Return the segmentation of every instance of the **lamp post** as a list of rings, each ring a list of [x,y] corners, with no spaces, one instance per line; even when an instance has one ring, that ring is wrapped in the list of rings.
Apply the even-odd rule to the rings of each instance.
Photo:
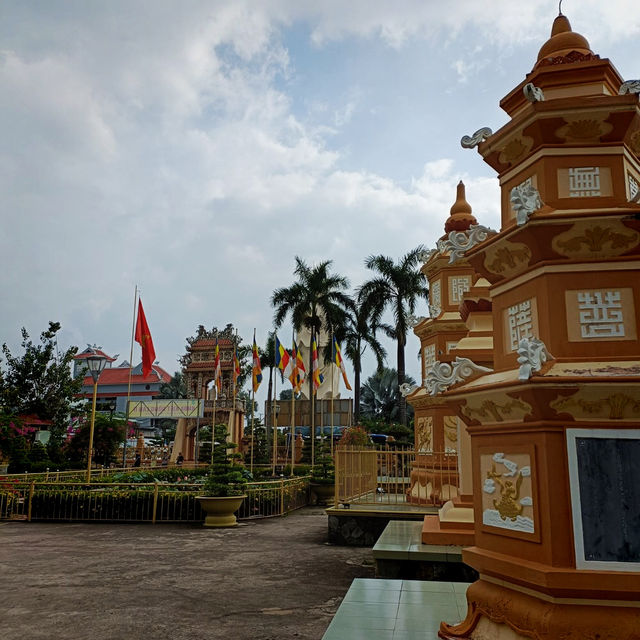
[[[96,407],[97,389],[98,379],[106,364],[107,360],[104,356],[95,354],[86,358],[86,361],[89,371],[94,383],[91,420],[90,427],[90,432],[88,456],[87,475],[86,483],[90,483],[91,479],[91,472],[93,445],[94,430]]]

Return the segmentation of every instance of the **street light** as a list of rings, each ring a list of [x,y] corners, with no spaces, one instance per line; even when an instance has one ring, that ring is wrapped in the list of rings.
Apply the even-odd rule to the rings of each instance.
[[[99,377],[107,362],[106,357],[96,354],[86,357],[86,363],[94,383],[91,420],[90,427],[90,434],[88,455],[87,476],[87,483],[90,483],[91,479],[91,471],[93,444],[95,417],[96,409],[97,387]]]

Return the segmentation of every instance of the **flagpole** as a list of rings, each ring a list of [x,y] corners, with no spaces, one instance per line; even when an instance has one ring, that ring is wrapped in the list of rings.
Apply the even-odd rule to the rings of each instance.
[[[133,315],[130,350],[129,371],[128,382],[127,399],[125,415],[126,416],[125,423],[125,437],[123,451],[123,468],[126,468],[126,457],[128,434],[129,427],[130,401],[131,385],[133,365],[132,363],[133,355],[133,348],[135,331],[136,309],[136,305],[138,294],[137,284],[136,283],[134,293]]]
[[[236,361],[237,357],[238,331],[236,327],[236,332],[234,344],[234,351],[232,359],[232,368],[233,394],[232,406],[231,410],[233,418],[232,421],[232,429],[235,430],[237,425],[236,414],[236,404],[237,382]],[[237,441],[241,442],[241,438]],[[234,436],[232,433],[232,439]]]
[[[254,372],[253,353],[253,345],[252,348],[252,394],[251,417],[251,428],[250,432],[251,438],[250,466],[250,472],[253,473],[254,457],[254,446],[255,426],[254,421],[255,399],[255,385],[253,381]],[[253,344],[254,346],[256,343],[256,330],[254,327]]]
[[[295,353],[293,353],[294,349],[292,347],[292,357],[294,358],[292,387],[291,408],[292,419],[291,428],[291,471],[290,475],[294,476],[295,454],[295,389],[293,380],[296,380],[297,376],[297,348],[295,349]],[[295,335],[292,330],[292,346],[295,345]]]
[[[314,365],[320,365],[317,361],[317,346],[315,338],[315,328],[312,328],[312,337],[311,350],[312,354],[311,361],[312,359],[311,372],[311,383],[310,387],[312,391],[311,402],[310,401],[311,409],[311,466],[313,470],[315,463],[315,397],[316,393],[315,382],[315,377],[316,373],[314,369]],[[314,357],[313,348],[315,344],[316,352]]]
[[[331,439],[330,448],[331,456],[333,459],[334,451],[334,439],[333,435],[334,429],[334,370],[335,366],[332,366],[331,371],[332,375],[331,386],[331,425],[330,429],[331,433]],[[333,328],[331,332],[332,345],[333,365],[335,365],[336,357],[335,340],[333,332]]]
[[[277,382],[277,375],[278,367],[276,367],[272,392],[272,397],[267,400],[271,402],[270,411],[272,426],[273,441],[272,450],[272,461],[273,471],[272,469],[273,476],[275,476],[277,457],[277,424],[278,418],[276,414],[274,419],[275,409],[275,400],[277,396],[276,392]],[[274,363],[277,362],[277,339],[274,332]]]

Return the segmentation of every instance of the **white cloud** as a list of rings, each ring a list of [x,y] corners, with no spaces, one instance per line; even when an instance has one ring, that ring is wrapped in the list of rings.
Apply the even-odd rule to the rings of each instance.
[[[447,3],[367,1],[302,3],[291,0],[187,2],[185,6],[160,2],[122,2],[78,5],[72,15],[46,3],[36,8],[18,1],[5,3],[0,31],[0,203],[3,225],[0,246],[5,266],[0,277],[3,302],[0,312],[1,339],[17,345],[21,324],[37,336],[49,320],[61,320],[68,343],[99,342],[109,351],[128,353],[133,289],[139,284],[160,360],[171,371],[187,336],[198,325],[236,323],[246,338],[254,325],[265,336],[273,314],[268,301],[273,288],[291,283],[294,254],[311,262],[328,258],[357,285],[367,276],[362,259],[372,253],[398,257],[421,242],[432,247],[442,231],[461,178],[478,222],[499,228],[497,181],[477,157],[456,155],[461,126],[456,113],[439,112],[429,98],[414,107],[413,117],[429,123],[434,135],[425,140],[413,137],[412,123],[384,113],[388,106],[375,104],[359,76],[349,77],[335,96],[330,83],[317,100],[298,94],[295,81],[310,76],[307,57],[288,44],[288,34],[310,34],[319,60],[342,65],[332,45],[345,42],[366,61],[380,47],[397,55],[399,67],[417,67],[434,101],[453,64],[470,85],[501,97],[486,71],[524,41],[540,43],[547,37],[556,2],[516,3],[500,0],[489,7],[469,0]],[[638,20],[629,3],[613,0],[605,8],[590,0],[570,10],[574,26],[600,44],[639,33]],[[365,152],[354,162],[350,151],[391,138],[406,140],[405,152],[417,152],[424,166],[393,177],[387,169],[403,160],[387,152],[386,167],[369,163]],[[400,96],[406,87],[390,84],[383,91]],[[447,147],[431,140],[445,130]],[[449,61],[443,66],[429,64],[435,58]],[[419,59],[410,49],[419,42]]]

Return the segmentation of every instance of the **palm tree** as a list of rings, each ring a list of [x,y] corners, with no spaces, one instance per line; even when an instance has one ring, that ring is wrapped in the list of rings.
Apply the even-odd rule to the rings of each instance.
[[[409,318],[415,311],[418,300],[428,298],[428,288],[419,268],[419,254],[425,247],[419,246],[395,263],[392,258],[381,255],[369,256],[365,261],[366,267],[378,274],[373,279],[366,282],[359,289],[358,296],[374,324],[379,325],[386,335],[397,342],[397,369],[399,386],[405,382],[405,352],[406,338],[409,327]],[[403,425],[407,425],[406,406],[406,398],[400,397],[400,420]],[[389,307],[393,316],[393,324],[385,324],[380,322],[382,315]]]
[[[371,349],[377,360],[378,372],[382,369],[387,352],[376,338],[377,324],[371,320],[367,309],[358,304],[353,306],[349,311],[344,335],[342,339],[345,346],[345,355],[353,362],[354,374],[354,423],[358,424],[360,416],[360,381],[362,357],[368,346]]]
[[[400,413],[400,404],[401,394],[399,388],[397,371],[394,369],[382,368],[366,380],[361,391],[361,410],[363,418],[382,421],[388,424],[398,420]],[[416,384],[410,375],[404,379],[411,384]]]
[[[273,371],[276,365],[275,356],[275,332],[269,332],[264,350],[259,348],[260,362],[262,370],[269,368],[269,375],[267,397],[267,411],[265,414],[265,427],[268,433],[269,428],[274,426],[271,423],[272,393]]]
[[[341,330],[346,325],[346,310],[352,302],[350,298],[345,292],[350,284],[345,277],[329,273],[333,261],[328,260],[310,267],[300,258],[296,256],[296,266],[294,273],[299,279],[288,287],[276,289],[273,293],[271,303],[275,309],[274,322],[276,328],[280,327],[289,314],[295,330],[300,331],[303,327],[311,330],[311,342],[323,329],[328,332]],[[313,392],[311,370],[312,372],[312,351],[310,348],[308,365],[309,383],[309,399]]]

